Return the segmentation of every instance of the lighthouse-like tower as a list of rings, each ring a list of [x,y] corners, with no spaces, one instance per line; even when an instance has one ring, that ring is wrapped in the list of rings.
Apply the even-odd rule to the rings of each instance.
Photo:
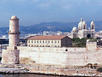
[[[9,36],[9,46],[8,46],[6,51],[5,49],[2,53],[2,63],[5,64],[18,64],[19,62],[19,49],[18,51],[17,47],[19,44],[19,33],[20,35],[19,28],[19,20],[16,16],[12,16],[9,22],[10,22],[9,25],[9,34],[8,32]]]
[[[12,16],[10,20],[9,27],[9,46],[12,47],[20,45],[19,44],[19,32],[20,34],[19,29],[19,20],[16,16]]]

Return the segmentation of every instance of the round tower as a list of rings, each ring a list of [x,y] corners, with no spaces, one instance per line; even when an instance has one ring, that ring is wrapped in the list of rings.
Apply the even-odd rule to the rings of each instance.
[[[72,32],[77,32],[77,27],[73,27]]]
[[[19,20],[16,16],[12,16],[10,20],[9,27],[9,34],[8,32],[9,36],[9,47],[8,45],[7,50],[3,50],[2,55],[2,59],[1,63],[4,64],[18,64],[19,62],[19,49],[18,51],[17,47],[19,44],[19,33],[20,35],[19,28]]]
[[[78,29],[81,30],[82,28],[83,23],[83,19],[81,17],[79,24],[78,25]]]
[[[95,30],[95,26],[94,21],[91,21],[90,27],[91,25],[91,30]]]
[[[12,16],[9,22],[9,46],[11,47],[20,45],[19,44],[19,33],[20,35],[19,28],[19,20],[16,16]]]
[[[77,38],[77,34],[78,32],[77,27],[73,27],[71,34],[72,38]]]
[[[83,29],[87,29],[86,24],[85,20],[84,22],[83,20],[83,26],[82,27]]]

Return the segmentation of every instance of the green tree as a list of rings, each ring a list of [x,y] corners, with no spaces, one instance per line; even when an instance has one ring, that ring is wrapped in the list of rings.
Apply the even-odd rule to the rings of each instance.
[[[75,47],[85,47],[86,45],[86,40],[88,39],[84,38],[80,39],[81,38],[73,38],[72,41],[72,46]]]

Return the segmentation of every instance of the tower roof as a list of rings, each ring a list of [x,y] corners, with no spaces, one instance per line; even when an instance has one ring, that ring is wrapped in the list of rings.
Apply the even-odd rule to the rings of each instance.
[[[84,28],[85,26],[86,28],[86,23],[81,17],[81,19],[78,25],[78,29],[80,29],[80,30]]]
[[[83,21],[83,18],[81,18],[80,21]]]
[[[75,32],[77,31],[77,27],[73,27],[72,31]]]
[[[91,25],[94,25],[94,21],[91,21]]]
[[[17,16],[12,16],[11,19],[18,19]]]

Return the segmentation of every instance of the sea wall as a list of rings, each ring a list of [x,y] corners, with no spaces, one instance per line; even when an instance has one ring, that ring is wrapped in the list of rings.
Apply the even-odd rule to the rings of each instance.
[[[54,48],[46,47],[18,47],[18,48],[20,51],[20,58],[28,58],[35,62],[36,63],[41,64],[54,65],[69,66],[84,66],[90,63],[93,64],[102,64],[102,49],[91,51],[89,51],[85,48],[56,48],[52,47]]]

